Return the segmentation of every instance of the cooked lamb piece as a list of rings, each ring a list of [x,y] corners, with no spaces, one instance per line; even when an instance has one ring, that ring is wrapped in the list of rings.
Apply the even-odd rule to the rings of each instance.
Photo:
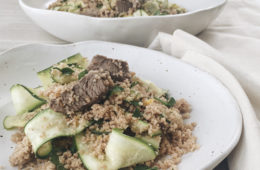
[[[116,3],[116,7],[119,13],[126,12],[128,12],[129,9],[133,7],[133,5],[130,1],[129,3],[129,0],[117,0]]]
[[[114,81],[122,81],[125,79],[130,78],[130,74],[129,70],[128,63],[124,61],[115,59],[111,59],[104,56],[99,55],[95,55],[97,56],[94,56],[88,68],[90,70],[101,70],[108,71]]]
[[[99,102],[106,97],[107,94],[110,89],[114,84],[108,71],[92,70],[94,71],[91,71],[76,84],[71,88],[66,90],[56,99],[51,100],[50,104],[50,108],[54,110],[55,111],[64,113],[69,114],[73,112],[80,111],[94,103],[98,103]]]

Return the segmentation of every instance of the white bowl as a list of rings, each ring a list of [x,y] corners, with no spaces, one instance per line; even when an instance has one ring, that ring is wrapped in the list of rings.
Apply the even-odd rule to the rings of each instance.
[[[81,15],[64,12],[46,10],[49,4],[55,0],[19,0],[20,5],[24,11],[32,20],[49,33],[61,39],[71,42],[75,42],[87,40],[100,40],[117,42],[142,46],[148,45],[158,32],[172,33],[176,29],[182,29],[192,34],[197,34],[206,28],[218,15],[225,4],[227,0],[169,0],[187,9],[187,13],[176,15],[138,17],[116,18],[100,18]]]
[[[0,122],[4,120],[4,116],[14,114],[14,109],[11,103],[9,88],[14,84],[19,83],[29,87],[37,87],[40,83],[36,75],[36,72],[49,66],[73,54],[79,52],[84,56],[90,59],[97,54],[105,55],[109,57],[126,60],[129,64],[130,70],[136,72],[138,76],[142,77],[143,79],[150,80],[160,87],[169,90],[171,95],[177,99],[184,98],[191,104],[192,108],[191,117],[187,122],[196,122],[197,126],[194,131],[194,135],[197,137],[200,148],[194,152],[189,153],[184,155],[182,161],[179,166],[179,170],[198,170],[211,169],[227,156],[236,145],[240,137],[242,125],[242,120],[239,108],[236,102],[228,90],[218,80],[207,73],[200,70],[179,60],[160,52],[132,46],[113,43],[90,41],[80,43],[65,45],[45,45],[35,44],[18,47],[0,55],[0,96]],[[10,139],[11,133],[3,129],[2,123],[0,123],[0,135],[4,135],[0,140],[0,165],[4,166],[9,170],[13,169],[9,166],[8,158],[13,149],[9,147],[14,146]]]

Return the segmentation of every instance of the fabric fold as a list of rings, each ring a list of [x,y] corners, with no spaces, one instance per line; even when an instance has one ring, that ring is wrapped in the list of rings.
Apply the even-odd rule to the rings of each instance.
[[[237,80],[224,66],[227,65],[227,66],[231,63],[224,63],[223,66],[214,60],[218,58],[224,56],[219,52],[210,46],[206,43],[191,35],[181,30],[176,30],[173,35],[168,34],[164,33],[159,33],[158,35],[151,44],[149,48],[162,51],[175,57],[179,58],[183,61],[193,65],[203,70],[208,72],[214,76],[222,82],[226,86],[237,101],[241,111],[243,119],[243,128],[241,137],[239,142],[236,147],[228,157],[228,162],[230,170],[258,170],[260,166],[260,125],[255,112],[245,92]]]

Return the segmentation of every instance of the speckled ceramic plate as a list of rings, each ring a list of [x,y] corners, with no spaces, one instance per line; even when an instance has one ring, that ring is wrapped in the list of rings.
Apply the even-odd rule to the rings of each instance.
[[[179,165],[179,170],[191,170],[210,169],[215,166],[229,154],[236,145],[240,137],[242,124],[241,116],[239,108],[235,100],[226,88],[216,79],[207,73],[167,55],[160,52],[132,46],[105,42],[89,41],[74,44],[64,45],[52,45],[34,44],[22,46],[12,49],[0,55],[0,120],[2,123],[4,116],[14,114],[14,110],[11,102],[9,88],[16,83],[20,83],[30,87],[37,87],[40,83],[36,76],[36,72],[49,66],[71,55],[79,52],[84,56],[90,58],[98,53],[110,57],[126,60],[129,64],[131,70],[137,73],[137,75],[145,79],[153,81],[157,85],[165,89],[169,89],[171,95],[177,99],[186,98],[193,108],[189,122],[197,122],[197,126],[194,132],[201,147],[197,151],[184,155],[182,161]],[[15,144],[10,141],[10,137],[13,131],[6,131],[1,124],[0,131],[0,166],[4,166],[7,170],[12,169],[9,164],[8,158],[14,149]]]
[[[181,29],[192,34],[197,34],[203,30],[219,15],[227,1],[228,0],[169,0],[169,2],[177,4],[187,9],[187,13],[175,15],[153,16],[131,17],[103,18],[93,17],[58,11],[46,10],[50,3],[52,3],[56,0],[19,0],[19,4],[27,16],[31,18],[34,22],[46,31],[59,38],[71,42],[75,42],[89,40],[99,40],[116,42],[144,46],[149,44],[159,32],[173,33],[177,29]]]

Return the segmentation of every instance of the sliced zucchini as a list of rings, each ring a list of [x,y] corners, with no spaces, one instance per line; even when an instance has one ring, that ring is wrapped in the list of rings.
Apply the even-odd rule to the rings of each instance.
[[[84,136],[82,133],[79,134],[75,136],[75,141],[76,145],[80,158],[82,161],[85,167],[90,170],[97,170],[101,169],[106,170],[115,170],[118,168],[115,168],[111,167],[110,163],[106,160],[103,161],[99,160],[90,153],[88,151],[88,145],[85,141]]]
[[[131,130],[134,132],[139,134],[144,132],[148,130],[149,128],[149,123],[146,122],[141,120],[137,120],[139,121],[135,121],[131,126]]]
[[[37,75],[42,83],[42,84],[45,88],[51,85],[56,82],[61,83],[59,82],[65,83],[64,80],[67,83],[74,80],[71,79],[67,77],[65,78],[60,78],[55,75],[51,75],[52,69],[54,65],[53,66],[50,66],[50,67],[38,72]],[[88,64],[87,59],[82,57],[79,53],[69,57],[68,58],[61,61],[56,64],[55,65],[62,63],[65,63],[71,65],[76,65],[83,70],[86,68]]]
[[[131,130],[136,133],[140,134],[147,131],[149,128],[149,123],[146,122],[141,120],[139,120],[135,122],[131,125]],[[152,137],[158,136],[162,134],[161,130],[157,130],[159,131],[155,131],[152,135]]]
[[[154,93],[152,94],[156,94],[156,97],[159,97],[165,94],[166,92],[167,94],[167,90],[165,90],[161,88],[160,88],[157,86],[152,82],[148,80],[144,80],[143,82],[146,87]]]
[[[14,85],[13,85],[10,90],[13,103],[17,114],[22,114],[26,112],[30,112],[33,111],[42,105],[46,103],[46,99],[45,101],[44,99],[39,97],[34,93],[26,87],[22,85],[18,84]]]
[[[81,159],[86,168],[90,170],[96,170],[100,169],[109,170],[115,170],[121,168],[127,167],[135,164],[144,162],[146,161],[155,159],[156,155],[155,151],[145,142],[134,137],[131,137],[123,134],[121,130],[117,129],[113,129],[111,135],[110,133],[109,141],[106,148],[106,160],[102,161],[95,158],[92,154],[88,152],[88,145],[85,141],[84,136],[82,133],[75,136],[76,145]]]
[[[29,120],[30,120],[38,113],[36,112],[26,112],[26,113],[10,116],[6,116],[4,119],[3,124],[4,128],[8,130],[15,128],[23,128]]]
[[[52,67],[50,67],[48,68],[43,70],[37,73],[37,75],[41,82],[43,86],[44,88],[45,86],[45,88],[54,83],[54,82],[51,75],[51,71]]]
[[[152,134],[152,137],[160,136],[162,133],[162,131],[160,130],[156,131]]]
[[[44,96],[43,96],[42,92],[43,93],[45,89],[44,88],[43,86],[39,86],[35,88],[27,88],[36,95],[39,96],[39,97],[44,99],[46,100],[48,99]]]
[[[51,140],[58,137],[67,136],[72,136],[84,130],[89,124],[90,123],[86,120],[81,120],[77,123],[77,127],[71,126],[70,127],[67,123],[66,117],[64,114],[56,112],[50,109],[45,109],[40,112],[32,119],[25,125],[24,131],[26,135],[29,139],[32,145],[33,150],[36,155],[41,157],[38,152],[38,151],[42,146],[42,145]]]
[[[66,75],[52,74],[51,73],[51,78],[52,78],[54,82],[61,84],[64,84],[77,80],[77,76]]]
[[[150,16],[143,10],[135,10],[137,11],[133,13],[133,16]]]
[[[73,64],[75,63],[79,65],[80,67],[85,68],[86,68],[88,64],[87,59],[83,57],[80,53],[78,53],[76,54],[71,56],[66,59],[62,60],[61,62],[69,64]]]
[[[150,145],[157,150],[159,149],[160,144],[161,140],[161,136],[149,137],[151,136],[146,135],[144,136],[138,135],[135,137],[145,142]]]
[[[132,137],[125,135],[116,129],[113,129],[111,134],[110,135],[108,143],[106,149],[106,156],[112,167],[117,168],[122,168],[130,166],[139,163],[143,163],[143,162],[155,159],[156,155],[156,154],[152,147],[151,147],[144,142],[134,137]]]
[[[160,88],[154,84],[154,83],[149,80],[144,80],[137,77],[133,77],[133,81],[136,81],[137,82],[147,89],[148,89],[153,92],[154,95],[155,93],[155,97],[159,97],[165,95],[163,94],[167,93],[167,90]]]
[[[47,157],[50,153],[52,150],[52,146],[51,141],[49,141],[47,142],[42,145],[41,146],[38,150],[37,152],[37,156],[38,158],[42,158],[42,159]]]

